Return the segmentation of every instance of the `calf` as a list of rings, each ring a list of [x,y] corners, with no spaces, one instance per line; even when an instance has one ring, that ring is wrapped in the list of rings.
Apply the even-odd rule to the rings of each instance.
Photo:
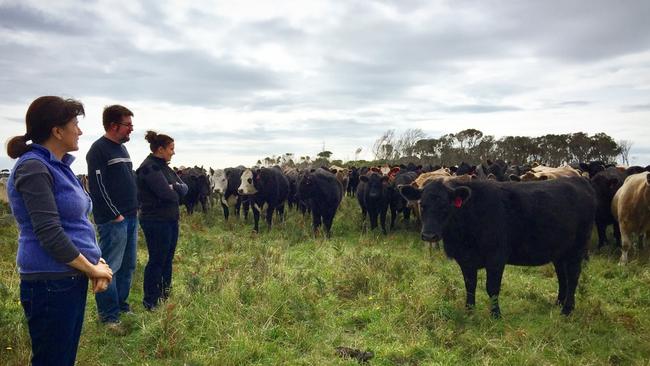
[[[409,185],[413,183],[417,176],[417,173],[410,171],[398,174],[389,186],[389,196],[390,194],[389,205],[391,216],[390,226],[391,232],[394,228],[398,214],[402,214],[405,222],[409,220],[412,207],[414,203],[411,203],[404,198],[400,193],[398,189],[399,185]]]
[[[379,216],[382,233],[387,234],[385,224],[389,201],[388,182],[389,177],[375,171],[369,171],[368,174],[360,177],[360,181],[356,194],[362,213],[364,223],[367,215],[370,219],[371,231],[377,227],[377,217]]]
[[[650,173],[645,172],[628,176],[621,187],[616,193],[613,199],[611,208],[613,216],[617,220],[620,227],[621,236],[622,252],[619,264],[626,264],[628,260],[628,252],[632,245],[632,239],[635,234],[639,235],[645,234],[646,241],[650,236]]]
[[[289,182],[282,172],[278,167],[253,169],[246,169],[241,176],[241,183],[238,189],[239,195],[248,195],[252,204],[254,221],[254,231],[259,232],[259,220],[260,212],[264,205],[267,203],[266,220],[269,230],[271,229],[273,212],[276,210],[282,219],[284,215],[284,204],[287,199],[289,191]]]
[[[491,312],[494,317],[501,316],[498,300],[503,272],[506,264],[536,267],[553,261],[559,284],[557,303],[562,305],[562,314],[569,315],[575,306],[575,293],[581,270],[581,263],[591,234],[596,206],[595,193],[587,179],[576,177],[524,184],[490,181],[448,182],[436,181],[429,183],[421,190],[411,186],[402,186],[401,191],[408,199],[420,199],[422,211],[422,239],[426,241],[436,241],[442,238],[447,256],[456,260],[462,271],[466,289],[466,307],[474,308],[478,269],[485,268],[487,275],[487,292],[491,301]]]
[[[186,168],[178,172],[179,177],[188,187],[188,193],[182,198],[180,203],[185,205],[185,206],[189,215],[193,214],[197,202],[201,204],[203,212],[207,213],[207,201],[210,194],[210,182],[208,177],[203,169],[198,167]]]
[[[307,201],[312,213],[312,227],[315,235],[318,228],[323,222],[325,229],[325,234],[327,238],[331,237],[331,228],[334,217],[342,199],[343,194],[343,190],[342,186],[333,173],[321,168],[314,171],[306,172],[299,182],[298,189],[298,196],[300,201]]]

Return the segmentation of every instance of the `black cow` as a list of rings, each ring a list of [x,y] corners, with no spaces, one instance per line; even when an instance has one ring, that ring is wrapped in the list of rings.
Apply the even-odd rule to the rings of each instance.
[[[370,219],[371,231],[377,227],[377,217],[379,216],[383,235],[387,234],[385,222],[390,198],[388,187],[388,178],[375,171],[370,171],[365,175],[360,176],[360,182],[357,189],[356,194],[362,213],[364,223],[367,215]]]
[[[209,179],[206,173],[202,168],[196,167],[192,168],[187,168],[177,172],[182,181],[188,186],[188,193],[182,198],[180,203],[185,205],[185,206],[189,215],[193,214],[197,202],[201,204],[203,212],[207,213],[207,201],[211,191]]]
[[[241,184],[238,190],[239,195],[248,195],[253,209],[254,225],[254,231],[259,232],[259,220],[260,212],[264,204],[267,204],[266,221],[270,231],[273,213],[276,209],[282,221],[284,217],[284,204],[288,197],[289,191],[289,182],[279,167],[271,167],[252,170],[248,169],[243,172],[241,176]]]
[[[587,179],[579,176],[545,181],[522,183],[484,181],[456,182],[433,181],[420,190],[410,186],[401,186],[401,192],[410,200],[420,199],[422,214],[422,239],[426,241],[436,241],[442,238],[447,256],[456,260],[463,274],[467,294],[466,305],[470,309],[474,307],[478,268],[485,268],[487,276],[487,291],[491,301],[491,312],[494,317],[500,317],[498,298],[505,265],[539,266],[553,261],[559,284],[557,303],[562,305],[562,314],[569,315],[575,306],[575,292],[581,270],[581,264],[592,230],[596,206],[595,192]]]
[[[350,167],[348,184],[347,189],[347,194],[350,196],[354,196],[356,192],[360,180],[360,176],[359,169],[355,167]]]
[[[413,171],[407,171],[405,172],[400,172],[390,184],[388,188],[390,197],[389,205],[391,216],[390,227],[391,231],[394,229],[396,220],[399,213],[402,213],[405,222],[409,221],[411,209],[408,205],[408,201],[401,195],[398,189],[399,185],[409,185],[417,178],[417,174]]]
[[[322,222],[325,228],[325,234],[327,238],[331,237],[331,228],[334,217],[342,199],[343,193],[343,189],[341,183],[337,180],[335,175],[327,170],[321,168],[314,171],[306,172],[299,182],[298,189],[298,196],[300,201],[307,201],[312,213],[312,228],[315,235]]]
[[[614,235],[617,246],[621,247],[621,235],[619,226],[612,213],[611,207],[613,198],[617,190],[623,185],[626,175],[615,168],[608,168],[597,173],[590,179],[591,183],[595,190],[597,199],[597,207],[595,221],[598,234],[598,247],[600,248],[607,244],[606,229],[608,225],[613,225]]]

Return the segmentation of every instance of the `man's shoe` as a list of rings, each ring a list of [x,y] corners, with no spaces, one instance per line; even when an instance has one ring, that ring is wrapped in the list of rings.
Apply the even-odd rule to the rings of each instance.
[[[126,330],[120,321],[119,320],[115,322],[109,322],[105,323],[106,329],[113,334],[121,336],[126,334]]]

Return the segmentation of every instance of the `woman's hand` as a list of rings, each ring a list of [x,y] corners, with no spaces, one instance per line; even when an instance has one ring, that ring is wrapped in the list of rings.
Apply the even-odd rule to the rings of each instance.
[[[99,279],[105,279],[110,283],[112,279],[113,274],[111,269],[108,265],[103,258],[100,258],[97,264],[92,266],[92,268],[88,275],[92,280]]]
[[[106,291],[110,283],[110,281],[104,278],[95,278],[91,280],[92,282],[92,289],[93,293],[98,293]]]

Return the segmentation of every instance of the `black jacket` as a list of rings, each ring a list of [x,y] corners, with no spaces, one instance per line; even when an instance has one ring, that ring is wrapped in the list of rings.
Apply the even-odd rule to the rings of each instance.
[[[188,188],[172,170],[163,159],[154,156],[151,153],[142,163],[136,171],[136,179],[138,191],[138,198],[140,213],[140,219],[145,220],[179,220],[179,198],[187,193]]]

